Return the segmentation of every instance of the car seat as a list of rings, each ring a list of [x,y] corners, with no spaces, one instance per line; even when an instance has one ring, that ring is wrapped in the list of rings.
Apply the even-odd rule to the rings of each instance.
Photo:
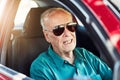
[[[48,8],[31,8],[26,18],[22,32],[20,36],[16,37],[15,38],[12,42],[12,48],[11,61],[9,61],[11,65],[9,67],[15,70],[25,74],[28,76],[29,76],[29,72],[30,66],[33,60],[42,52],[46,50],[47,50],[47,49],[49,45],[45,39],[42,31],[42,27],[40,25],[40,15],[43,11],[47,9]]]

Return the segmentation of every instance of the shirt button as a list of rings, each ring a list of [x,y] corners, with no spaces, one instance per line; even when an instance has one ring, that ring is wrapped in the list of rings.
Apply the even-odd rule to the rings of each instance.
[[[66,60],[63,62],[68,63]]]
[[[76,71],[77,75],[79,75],[79,71],[76,67]]]

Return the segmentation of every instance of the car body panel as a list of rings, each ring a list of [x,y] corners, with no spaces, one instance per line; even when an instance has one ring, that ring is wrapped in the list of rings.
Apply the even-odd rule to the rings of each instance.
[[[110,9],[109,7],[108,9],[108,5],[107,7],[104,2],[101,0],[83,0],[83,1],[89,8],[97,18],[98,20],[102,25],[104,29],[105,31],[106,29],[107,34],[108,34],[110,39],[114,45],[119,51],[120,54],[120,19],[118,18],[117,17]]]
[[[0,66],[0,80],[34,80],[30,78],[23,74],[18,72],[6,67],[7,66],[3,66],[1,63]]]

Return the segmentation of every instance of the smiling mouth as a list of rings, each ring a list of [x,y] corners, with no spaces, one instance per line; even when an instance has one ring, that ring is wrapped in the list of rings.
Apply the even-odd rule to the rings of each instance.
[[[66,41],[64,41],[63,44],[68,45],[66,44],[71,44],[72,43],[72,39]]]

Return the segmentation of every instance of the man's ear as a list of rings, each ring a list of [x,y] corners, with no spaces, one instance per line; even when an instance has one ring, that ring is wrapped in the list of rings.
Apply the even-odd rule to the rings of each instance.
[[[43,30],[43,33],[47,42],[50,43],[49,34],[49,33]]]

